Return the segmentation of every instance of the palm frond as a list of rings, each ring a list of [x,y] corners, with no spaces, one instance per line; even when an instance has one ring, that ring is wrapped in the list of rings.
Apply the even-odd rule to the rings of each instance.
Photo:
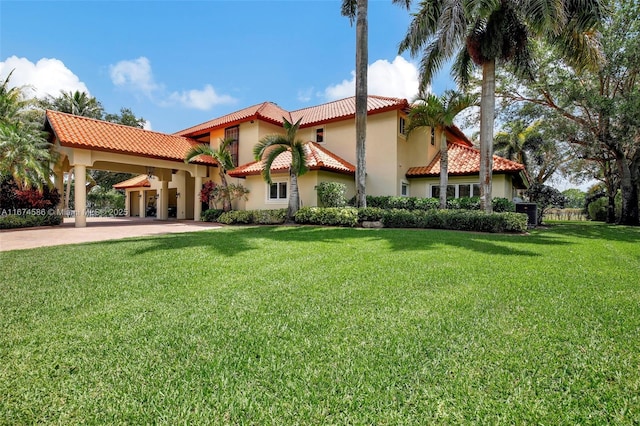
[[[434,76],[443,66],[446,59],[443,53],[439,48],[437,41],[432,43],[424,50],[424,54],[420,62],[420,74],[419,91],[426,91]]]
[[[207,144],[199,144],[192,147],[185,155],[184,162],[188,163],[192,161],[197,157],[201,155],[208,155],[214,157],[215,153],[213,149]]]
[[[300,176],[306,173],[308,169],[306,162],[306,155],[302,141],[296,141],[291,148],[291,153],[292,159],[291,168],[294,174]]]
[[[353,24],[357,14],[357,0],[343,0],[341,7],[341,15],[349,18],[351,24]]]
[[[410,56],[417,56],[437,33],[439,29],[439,21],[442,9],[443,0],[435,0],[427,2],[427,1],[421,3],[421,8],[417,13],[413,14],[413,18],[409,25],[405,38],[399,43],[399,54],[409,50]]]
[[[276,146],[282,145],[289,146],[289,142],[285,136],[276,134],[268,135],[263,138],[254,146],[253,150],[254,160],[258,161],[262,160],[269,151],[271,147]]]
[[[272,145],[273,148],[268,151],[264,160],[264,169],[262,170],[262,174],[263,178],[268,184],[272,184],[271,175],[271,168],[273,163],[278,156],[283,153],[289,151],[289,146],[281,144],[279,145]]]

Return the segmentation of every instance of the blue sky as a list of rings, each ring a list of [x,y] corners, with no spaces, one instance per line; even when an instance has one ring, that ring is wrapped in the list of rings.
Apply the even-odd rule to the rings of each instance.
[[[355,59],[355,28],[340,12],[340,1],[15,1],[0,0],[0,76],[3,80],[11,69],[16,69],[11,81],[15,85],[32,85],[37,95],[59,94],[60,90],[85,90],[100,101],[108,112],[118,112],[121,107],[127,107],[146,119],[153,130],[174,132],[241,108],[265,101],[273,101],[289,111],[353,95],[353,74]],[[398,57],[397,47],[410,21],[410,13],[386,0],[369,0],[369,94],[412,98],[417,92],[417,59],[404,55]],[[444,70],[433,83],[432,90],[438,94],[455,85]]]

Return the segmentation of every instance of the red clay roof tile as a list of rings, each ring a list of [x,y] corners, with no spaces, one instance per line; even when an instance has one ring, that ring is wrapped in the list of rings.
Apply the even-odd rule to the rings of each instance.
[[[456,143],[448,142],[448,171],[449,175],[470,175],[479,173],[480,155],[480,151],[475,148]],[[438,153],[428,166],[410,167],[406,174],[407,178],[440,176],[440,154]],[[524,170],[524,165],[495,155],[493,157],[493,173],[514,173]]]
[[[122,189],[138,187],[149,187],[151,186],[147,175],[139,175],[132,178],[118,183],[113,185],[113,188],[118,189]]]
[[[190,148],[198,143],[194,140],[179,136],[165,134],[69,114],[47,110],[46,115],[47,120],[62,146],[96,150],[135,155],[174,161],[184,161],[184,157]],[[195,162],[203,164],[217,164],[213,158],[206,156],[202,156]]]
[[[355,96],[319,105],[289,112],[273,103],[269,102],[251,106],[175,133],[176,135],[191,136],[204,133],[211,129],[223,126],[227,127],[231,125],[257,118],[275,124],[283,125],[283,117],[293,123],[302,118],[301,127],[309,126],[355,116]],[[407,109],[409,105],[406,99],[370,95],[367,106],[369,114],[398,109]]]
[[[351,175],[355,174],[355,166],[343,159],[315,143],[311,142],[307,142],[304,146],[307,161],[307,165],[310,170],[323,170]],[[264,161],[253,162],[240,166],[228,172],[231,177],[241,177],[260,174],[264,168]],[[279,155],[272,164],[271,173],[285,172],[289,169],[291,162],[291,153],[288,151]]]

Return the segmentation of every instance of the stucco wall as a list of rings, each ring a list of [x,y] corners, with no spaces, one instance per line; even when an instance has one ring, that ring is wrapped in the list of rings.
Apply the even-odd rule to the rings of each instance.
[[[510,199],[512,199],[512,184],[510,175],[500,174],[494,174],[492,184],[492,198],[499,197]],[[430,188],[432,185],[439,186],[439,177],[433,177],[431,178],[414,178],[410,179],[410,184],[411,196],[422,197],[430,197]],[[450,185],[459,184],[479,184],[479,176],[450,176],[448,182]]]

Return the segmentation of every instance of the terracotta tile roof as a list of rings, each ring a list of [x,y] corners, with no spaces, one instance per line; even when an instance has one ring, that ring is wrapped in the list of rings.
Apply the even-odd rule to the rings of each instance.
[[[208,130],[222,126],[228,127],[235,124],[257,118],[280,125],[283,124],[283,117],[287,118],[287,120],[291,120],[291,114],[287,111],[281,108],[277,104],[270,102],[265,102],[260,104],[254,105],[231,113],[180,131],[175,133],[175,135],[186,136],[191,136],[203,133]]]
[[[134,155],[152,158],[183,162],[186,152],[198,142],[188,138],[160,133],[70,114],[47,110],[46,117],[48,123],[62,146]],[[212,157],[200,157],[197,162],[203,164],[216,164]]]
[[[461,144],[448,142],[448,171],[449,175],[470,175],[479,173],[480,153],[478,149]],[[428,166],[411,167],[406,174],[407,178],[418,177],[426,177],[439,176],[440,172],[440,154],[438,153]],[[495,155],[493,157],[493,173],[516,173],[524,170],[524,165]]]
[[[304,147],[307,161],[307,165],[310,170],[323,170],[351,175],[355,175],[355,166],[343,159],[315,143],[311,142],[307,142]],[[241,177],[260,174],[264,168],[264,161],[252,162],[238,167],[227,173],[233,177]],[[288,171],[291,161],[291,152],[284,152],[278,156],[272,164],[271,171],[273,173],[284,172]]]
[[[116,189],[135,188],[142,187],[149,187],[152,185],[146,175],[138,175],[130,179],[124,180],[118,183],[112,186]]]
[[[343,119],[355,115],[355,97],[348,98],[290,112],[283,109],[274,103],[268,102],[248,107],[240,110],[175,133],[175,135],[190,136],[204,133],[212,128],[226,127],[254,119],[259,119],[279,125],[283,124],[283,117],[292,122],[302,118],[301,127]],[[398,109],[405,109],[409,107],[409,103],[404,99],[376,96],[370,95],[368,99],[368,114]]]
[[[355,115],[355,97],[351,97],[320,105],[302,109],[291,112],[291,117],[294,122],[302,117],[301,127],[348,118]],[[367,108],[368,114],[383,112],[396,109],[405,109],[410,106],[406,99],[377,96],[368,96]]]

